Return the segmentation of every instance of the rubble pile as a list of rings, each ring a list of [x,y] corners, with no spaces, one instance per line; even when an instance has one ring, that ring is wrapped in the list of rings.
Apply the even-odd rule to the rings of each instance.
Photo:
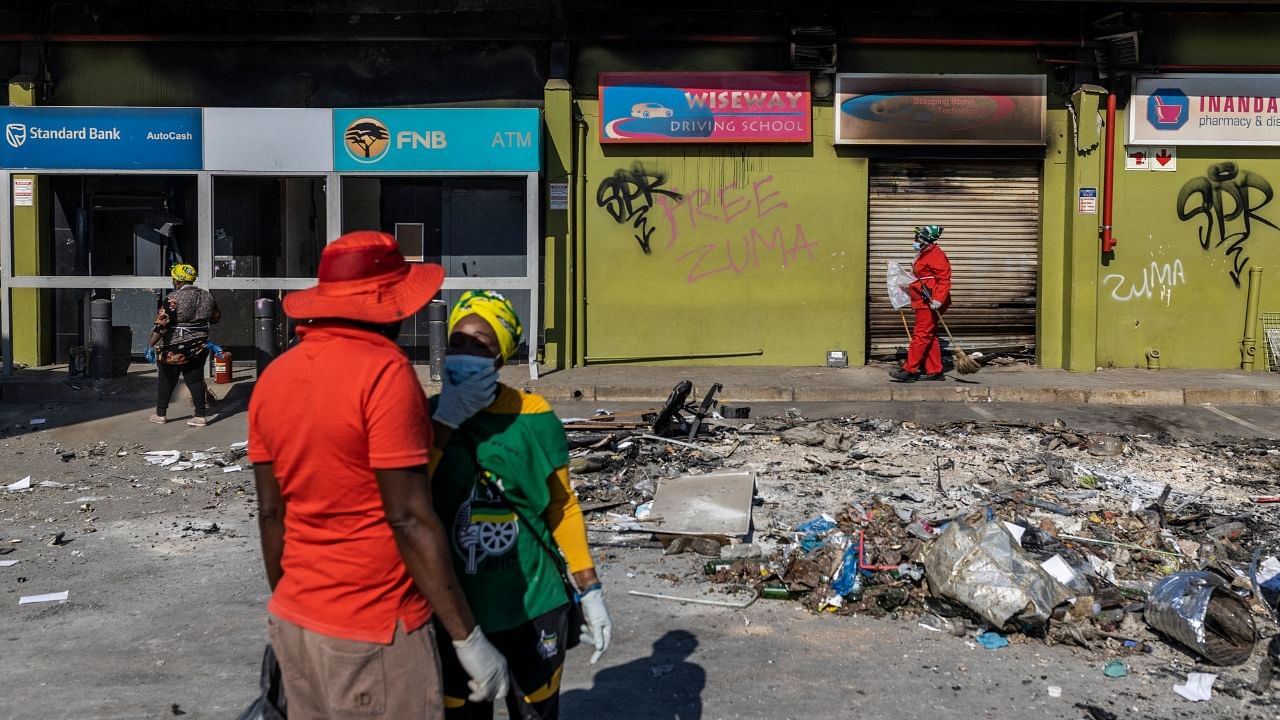
[[[1280,473],[1280,444],[1266,441],[1181,442],[1161,433],[1120,435],[1072,431],[1060,422],[1042,426],[966,422],[924,429],[912,423],[859,417],[808,423],[794,410],[785,417],[742,421],[711,418],[693,435],[663,442],[647,427],[569,432],[575,458],[574,484],[589,514],[593,543],[607,545],[638,537],[654,537],[666,546],[716,556],[684,581],[723,594],[747,589],[760,599],[790,599],[816,612],[914,618],[922,628],[972,638],[986,648],[1027,641],[1072,645],[1116,657],[1174,647],[1210,665],[1240,665],[1254,656],[1259,636],[1274,634],[1280,590],[1280,531],[1269,496]],[[751,531],[742,537],[702,535],[703,543],[688,542],[696,526],[671,527],[653,513],[653,498],[691,478],[721,470],[750,471],[755,479],[755,507],[750,509]],[[1265,656],[1257,687],[1269,683],[1272,660]],[[1107,672],[1128,672],[1121,662]]]

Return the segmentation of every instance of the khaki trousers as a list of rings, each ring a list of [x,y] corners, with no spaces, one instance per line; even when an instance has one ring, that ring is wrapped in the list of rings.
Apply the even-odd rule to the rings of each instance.
[[[398,623],[392,643],[388,645],[347,640],[321,635],[269,614],[268,621],[270,638],[281,668],[290,720],[336,720],[340,718],[386,717],[396,720],[443,720],[443,694],[434,630],[431,622],[408,634]]]

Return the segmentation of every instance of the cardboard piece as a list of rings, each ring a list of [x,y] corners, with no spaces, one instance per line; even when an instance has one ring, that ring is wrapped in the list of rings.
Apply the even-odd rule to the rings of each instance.
[[[654,533],[743,537],[751,532],[752,504],[755,491],[755,472],[736,471],[683,476],[661,480],[654,496],[649,527]]]

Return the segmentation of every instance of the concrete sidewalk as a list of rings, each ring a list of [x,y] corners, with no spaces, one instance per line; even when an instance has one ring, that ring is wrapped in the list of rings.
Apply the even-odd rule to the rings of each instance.
[[[887,376],[889,365],[848,368],[593,366],[544,374],[538,381],[528,381],[526,367],[510,368],[525,373],[521,380],[504,375],[504,381],[539,392],[552,400],[645,401],[662,402],[675,384],[686,378],[695,385],[691,400],[700,398],[715,382],[724,384],[719,398],[726,402],[800,402],[933,401],[1172,406],[1208,403],[1226,405],[1280,405],[1280,374],[1217,370],[1159,370],[1118,369],[1083,374],[1024,366],[989,366],[970,376],[950,373],[946,382],[892,383]]]
[[[700,399],[714,382],[724,384],[719,397],[724,402],[856,402],[925,401],[1172,406],[1208,403],[1219,405],[1280,405],[1280,373],[1252,373],[1228,370],[1164,370],[1114,369],[1081,374],[1026,366],[989,366],[970,376],[951,373],[945,382],[891,383],[887,376],[888,365],[841,369],[782,367],[694,367],[605,365],[546,372],[538,380],[530,380],[527,365],[504,367],[501,377],[506,384],[540,393],[552,400],[569,400],[662,403],[676,383],[687,378],[695,385],[691,400]],[[134,398],[147,403],[155,392],[155,371],[152,365],[132,365],[128,376],[104,381],[69,378],[65,366],[24,369],[0,383],[0,401],[73,401]],[[237,366],[233,385],[209,385],[220,396],[247,394],[254,379],[251,365]],[[426,366],[417,367],[427,390],[435,391]],[[175,400],[186,392],[181,382]]]

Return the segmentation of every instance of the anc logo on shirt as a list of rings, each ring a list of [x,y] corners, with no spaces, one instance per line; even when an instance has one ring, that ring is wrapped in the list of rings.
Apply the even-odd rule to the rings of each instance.
[[[514,512],[502,502],[501,498],[484,484],[478,483],[473,489],[470,498],[460,506],[454,520],[453,542],[456,551],[465,562],[465,571],[469,576],[478,573],[480,563],[487,558],[503,555],[514,547],[519,533],[518,519]]]

